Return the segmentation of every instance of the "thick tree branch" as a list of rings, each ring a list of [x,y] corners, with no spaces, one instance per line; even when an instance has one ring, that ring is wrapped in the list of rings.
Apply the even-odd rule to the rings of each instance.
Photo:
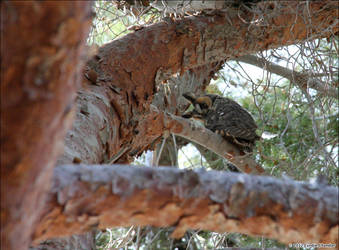
[[[48,205],[35,233],[35,242],[48,238],[85,232],[93,228],[104,228],[117,226],[150,225],[161,227],[176,226],[173,237],[181,237],[187,229],[203,229],[221,232],[237,232],[253,235],[263,235],[271,238],[275,238],[284,243],[301,242],[318,242],[338,244],[338,189],[330,186],[298,182],[288,179],[281,180],[269,177],[255,176],[204,170],[186,171],[173,168],[157,168],[118,166],[103,166],[67,165],[57,167],[55,171],[52,191],[49,195]]]
[[[279,75],[288,79],[291,83],[295,83],[298,87],[304,90],[308,87],[312,88],[324,95],[336,98],[338,97],[338,92],[337,88],[331,87],[315,77],[310,76],[306,73],[302,73],[294,71],[271,62],[262,58],[252,55],[246,55],[238,58],[235,60],[242,62],[250,64],[264,69],[272,73]]]

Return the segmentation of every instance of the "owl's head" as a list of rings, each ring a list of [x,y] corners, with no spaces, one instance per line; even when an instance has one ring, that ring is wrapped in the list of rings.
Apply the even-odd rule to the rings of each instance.
[[[206,94],[198,96],[196,96],[192,93],[184,93],[183,95],[187,100],[191,102],[194,108],[193,112],[196,114],[202,115],[207,113],[207,112],[212,106],[215,100],[218,96],[216,95],[210,94]]]

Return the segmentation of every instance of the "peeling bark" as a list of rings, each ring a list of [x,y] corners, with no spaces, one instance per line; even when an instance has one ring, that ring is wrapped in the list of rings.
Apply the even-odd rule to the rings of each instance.
[[[338,244],[338,189],[321,184],[313,184],[298,182],[288,179],[280,180],[275,178],[225,172],[198,170],[194,171],[171,168],[158,168],[117,166],[104,166],[66,165],[55,168],[54,182],[52,191],[49,195],[48,205],[34,236],[36,242],[52,237],[86,232],[92,228],[104,228],[117,226],[146,225],[152,225],[157,227],[176,226],[173,237],[181,237],[187,229],[203,229],[221,232],[238,232],[256,236],[261,235],[271,238],[275,238],[284,243],[300,242],[325,243],[331,243]]]
[[[56,159],[62,151],[62,144],[66,131],[73,122],[74,111],[72,107],[76,90],[81,84],[80,74],[83,64],[83,50],[91,22],[91,2],[13,1],[5,1],[1,6],[2,43],[1,50],[1,246],[5,249],[24,249],[28,247],[31,235],[44,203],[45,195],[50,186],[50,180],[54,164]]]

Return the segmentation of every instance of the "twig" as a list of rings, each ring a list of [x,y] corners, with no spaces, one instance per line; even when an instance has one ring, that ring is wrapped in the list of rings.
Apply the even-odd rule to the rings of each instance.
[[[338,91],[336,88],[326,85],[321,81],[317,79],[313,76],[309,76],[305,73],[302,73],[294,71],[271,62],[263,58],[258,57],[253,55],[248,55],[237,58],[238,61],[247,63],[267,70],[273,73],[284,77],[292,82],[296,82],[294,83],[302,89],[306,89],[305,88],[309,82],[310,87],[318,91],[324,95],[334,98],[338,98]]]

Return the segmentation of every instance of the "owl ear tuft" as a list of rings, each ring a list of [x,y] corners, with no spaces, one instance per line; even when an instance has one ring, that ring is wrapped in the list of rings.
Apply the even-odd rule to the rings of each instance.
[[[198,97],[196,100],[197,103],[201,105],[201,104],[205,104],[209,109],[212,105],[212,99],[210,97],[206,96],[201,96],[203,97]]]

